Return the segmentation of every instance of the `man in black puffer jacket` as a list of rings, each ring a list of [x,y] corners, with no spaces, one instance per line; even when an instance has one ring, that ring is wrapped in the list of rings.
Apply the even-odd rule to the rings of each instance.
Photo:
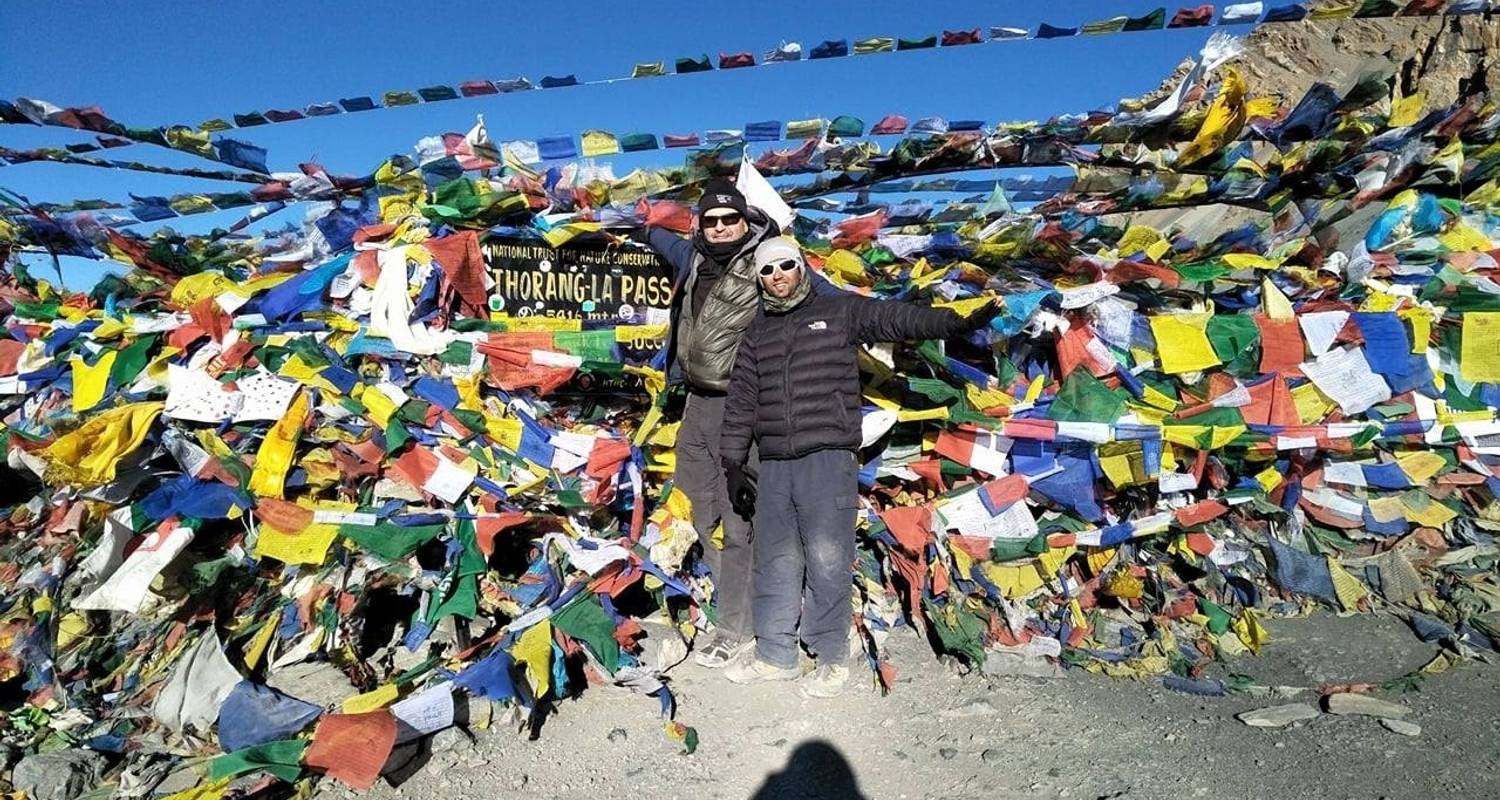
[[[798,632],[817,658],[817,668],[800,682],[803,696],[832,697],[840,693],[848,677],[852,565],[854,560],[858,465],[855,456],[861,442],[861,390],[856,358],[857,345],[876,342],[946,338],[986,326],[1000,311],[993,301],[966,319],[949,310],[840,294],[815,293],[796,241],[778,237],[761,244],[754,253],[765,314],[753,321],[740,343],[728,395],[720,446],[731,501],[739,507],[754,503],[754,581],[752,611],[756,636],[755,656],[742,658],[728,668],[725,676],[738,683],[799,679]],[[745,468],[752,443],[759,447],[758,491],[750,487]]]

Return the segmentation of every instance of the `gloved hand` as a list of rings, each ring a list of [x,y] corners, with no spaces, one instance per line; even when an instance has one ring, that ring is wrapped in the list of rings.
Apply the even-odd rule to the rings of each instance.
[[[959,327],[959,333],[968,333],[980,330],[989,326],[991,322],[1003,312],[1003,306],[997,297],[960,320]]]
[[[727,492],[733,511],[743,518],[748,519],[753,517],[756,499],[756,488],[753,477],[746,472],[743,464],[725,464]]]

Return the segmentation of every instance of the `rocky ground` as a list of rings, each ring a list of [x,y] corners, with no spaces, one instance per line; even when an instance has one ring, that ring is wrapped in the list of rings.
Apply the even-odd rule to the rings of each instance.
[[[1377,696],[1409,709],[1403,720],[1421,728],[1416,735],[1399,734],[1375,717],[1325,714],[1278,729],[1251,728],[1235,718],[1242,712],[1294,702],[1317,703],[1311,691],[1289,699],[1251,696],[1202,697],[1166,690],[1158,680],[1130,681],[1072,671],[1050,680],[953,674],[910,632],[893,637],[892,650],[902,674],[896,691],[885,698],[861,686],[835,701],[806,701],[784,685],[736,687],[688,661],[671,672],[680,703],[679,719],[698,728],[702,741],[696,754],[684,756],[653,715],[655,701],[619,690],[598,687],[563,705],[533,741],[500,722],[470,740],[455,730],[434,737],[435,746],[366,797],[530,798],[639,797],[663,800],[725,798],[1164,798],[1187,797],[1374,798],[1484,797],[1500,790],[1500,667],[1471,661],[1426,680],[1418,691]],[[1266,686],[1313,687],[1326,683],[1383,682],[1419,668],[1437,652],[1389,616],[1318,617],[1271,621],[1272,642],[1260,656],[1240,658],[1230,666]],[[325,784],[322,797],[354,796],[333,784]]]

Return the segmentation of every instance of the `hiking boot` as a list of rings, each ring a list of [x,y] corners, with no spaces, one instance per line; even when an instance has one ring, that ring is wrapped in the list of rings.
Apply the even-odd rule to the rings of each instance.
[[[752,648],[754,644],[753,638],[747,637],[743,639],[723,634],[719,634],[702,650],[695,654],[694,661],[701,666],[712,669],[719,669],[727,666]]]
[[[745,684],[776,681],[791,681],[799,678],[801,671],[796,667],[783,668],[761,660],[751,652],[734,661],[724,672],[725,679],[737,684]]]
[[[798,682],[799,693],[804,697],[814,699],[825,699],[837,697],[842,693],[848,681],[850,674],[849,668],[842,664],[822,664],[810,673],[802,677]]]

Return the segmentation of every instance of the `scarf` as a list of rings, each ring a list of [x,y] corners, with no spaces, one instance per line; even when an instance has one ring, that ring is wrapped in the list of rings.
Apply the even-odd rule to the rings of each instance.
[[[695,243],[698,250],[706,256],[707,260],[721,269],[739,253],[754,231],[747,231],[746,235],[735,241],[723,243],[711,243],[700,232]]]
[[[812,284],[803,267],[801,271],[801,279],[790,295],[784,298],[778,298],[766,292],[762,285],[762,294],[764,306],[768,313],[777,314],[784,314],[796,308],[810,295]]]

